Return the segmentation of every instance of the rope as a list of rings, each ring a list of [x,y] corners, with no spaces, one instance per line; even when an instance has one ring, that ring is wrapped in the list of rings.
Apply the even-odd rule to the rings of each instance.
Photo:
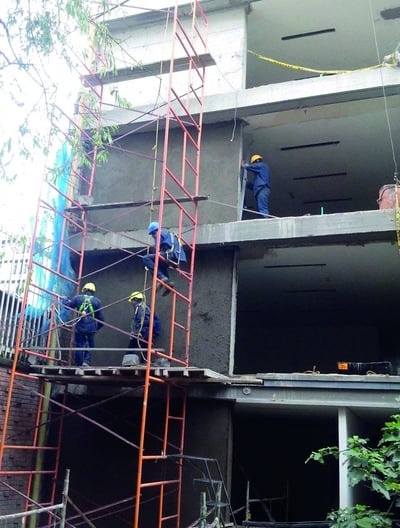
[[[156,185],[156,181],[158,161],[159,130],[160,124],[160,117],[157,117],[156,122],[155,138],[155,142],[152,148],[154,155],[153,164],[152,187],[151,197],[150,204],[150,208],[149,223],[152,221],[154,209],[154,205],[155,193],[157,189]],[[154,107],[157,107],[161,98],[161,76],[162,74],[164,61],[162,59],[160,62],[160,82],[158,92],[155,100]],[[165,46],[166,36],[168,28],[170,16],[170,8],[168,8],[165,23],[163,41],[163,47]],[[145,271],[143,287],[144,292],[147,288],[147,284],[149,272],[147,268],[145,268]],[[147,249],[147,255],[149,252],[149,246]],[[142,312],[145,313],[145,308]]]
[[[395,192],[395,225],[397,241],[398,251],[400,255],[400,214],[399,199],[398,195],[399,187],[397,180],[395,180],[394,190]]]
[[[400,255],[400,214],[398,194],[398,168],[395,151],[392,131],[388,109],[386,91],[381,70],[381,82],[385,113],[388,130],[394,168],[394,176],[395,208],[395,225],[398,251]],[[380,54],[376,30],[374,22],[372,4],[371,0],[369,0],[369,5],[371,21],[374,37],[375,46],[378,59],[379,59]],[[395,66],[394,57],[399,47],[399,43],[393,55],[393,64]]]

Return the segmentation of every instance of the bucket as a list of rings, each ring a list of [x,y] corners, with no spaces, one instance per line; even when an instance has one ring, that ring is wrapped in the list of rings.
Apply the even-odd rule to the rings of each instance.
[[[382,186],[379,190],[379,196],[377,200],[378,206],[379,204],[379,209],[392,209],[396,208],[396,191],[399,205],[400,203],[400,185],[389,184]]]

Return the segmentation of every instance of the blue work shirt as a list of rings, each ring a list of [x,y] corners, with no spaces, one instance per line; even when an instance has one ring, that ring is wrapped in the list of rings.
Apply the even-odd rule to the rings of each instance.
[[[160,235],[160,250],[165,253],[166,258],[170,261],[178,265],[181,262],[187,262],[187,258],[185,252],[181,243],[177,235],[173,233],[166,229],[162,229]]]
[[[255,195],[256,195],[261,188],[265,186],[269,188],[270,186],[270,171],[268,165],[264,162],[260,161],[251,164],[247,162],[244,166],[245,169],[253,174],[254,178],[251,186]]]
[[[148,340],[149,332],[150,314],[150,310],[148,306],[143,302],[137,303],[132,303],[134,310],[134,315],[132,323],[132,333],[141,337],[146,340]],[[159,317],[154,313],[153,326],[153,336],[158,336],[161,332],[161,323]]]
[[[96,297],[88,293],[77,295],[69,301],[67,300],[63,303],[70,308],[75,309],[78,313],[78,318],[75,326],[76,332],[87,333],[94,333],[98,330],[103,327],[104,316],[103,315],[101,301]],[[89,307],[85,309],[85,315],[81,313],[83,305],[85,305],[87,300],[93,309]]]

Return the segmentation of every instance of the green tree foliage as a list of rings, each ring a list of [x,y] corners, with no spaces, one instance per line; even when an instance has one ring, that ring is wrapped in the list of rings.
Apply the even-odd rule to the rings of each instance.
[[[113,71],[112,47],[113,43],[104,21],[109,11],[109,0],[38,0],[4,0],[0,7],[0,106],[7,111],[2,114],[2,134],[0,138],[0,178],[12,180],[16,174],[15,158],[32,161],[35,157],[47,154],[56,140],[60,143],[67,131],[67,139],[77,148],[76,132],[68,131],[70,124],[65,116],[74,114],[74,108],[64,106],[68,89],[78,97],[77,91],[80,84],[79,73],[90,58],[89,42],[101,49],[103,70]],[[92,101],[87,98],[85,107],[94,111],[87,111],[85,126],[90,126],[90,119],[98,121],[99,110],[97,101]],[[95,130],[97,146],[101,147],[112,140],[109,132]]]
[[[348,439],[348,447],[344,452],[348,468],[349,482],[351,486],[362,483],[389,502],[386,512],[376,511],[366,505],[357,505],[353,508],[345,508],[330,512],[326,519],[333,521],[332,528],[390,528],[392,524],[392,517],[400,509],[400,414],[395,414],[381,429],[382,435],[376,447],[369,447],[369,440],[354,436]],[[339,458],[339,451],[337,447],[326,447],[312,453],[305,463],[311,460],[324,464],[326,458],[332,456],[337,459]]]

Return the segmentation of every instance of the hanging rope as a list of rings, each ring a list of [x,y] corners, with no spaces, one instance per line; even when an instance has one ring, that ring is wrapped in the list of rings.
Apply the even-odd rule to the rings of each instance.
[[[400,214],[398,194],[398,168],[395,151],[392,131],[388,109],[385,85],[382,76],[382,69],[381,71],[381,80],[383,99],[384,102],[385,114],[388,130],[394,168],[394,176],[393,174],[394,181],[395,203],[395,225],[397,241],[398,250],[400,254]],[[380,53],[376,31],[371,0],[369,0],[369,5],[371,21],[374,37],[375,46],[378,59],[379,61]],[[393,54],[393,62],[392,66],[397,65],[396,61],[394,59],[398,54],[399,44]]]
[[[158,158],[159,135],[160,125],[160,117],[157,117],[156,121],[155,140],[152,150],[154,154],[153,161],[152,190],[149,211],[150,211],[149,218],[149,224],[153,218],[153,212],[155,211],[154,202],[155,198],[155,194],[158,189],[156,185],[157,176]],[[160,62],[160,71],[159,69],[160,80],[158,92],[155,101],[154,106],[157,107],[161,98],[162,77],[164,61],[162,59]],[[163,47],[165,46],[166,36],[168,28],[170,16],[170,8],[168,8],[165,23],[164,33],[163,40]],[[145,268],[144,282],[143,287],[143,291],[147,291],[147,284],[149,273],[147,269]],[[147,255],[149,252],[150,248],[147,248]]]

